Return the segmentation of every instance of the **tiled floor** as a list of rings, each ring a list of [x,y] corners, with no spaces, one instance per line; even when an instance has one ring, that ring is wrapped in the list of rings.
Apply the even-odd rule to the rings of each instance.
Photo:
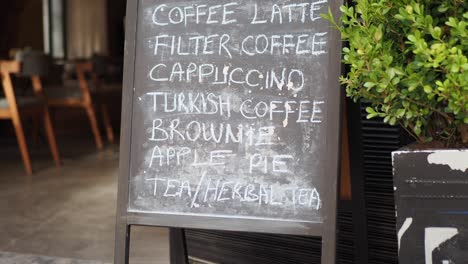
[[[15,142],[0,142],[0,252],[0,264],[7,263],[109,263],[113,262],[114,233],[118,162],[118,147],[112,145],[101,152],[95,151],[91,136],[89,140],[67,143],[67,147],[63,148],[63,140],[59,141],[64,162],[63,168],[54,168],[46,145],[32,148],[32,160],[36,173],[30,177],[25,175],[18,150]],[[167,230],[158,228],[138,227],[132,229],[131,263],[141,264],[146,263],[167,264],[169,255]],[[33,262],[15,262],[15,258],[24,259],[32,259],[30,255],[43,256],[58,257],[55,262],[50,262],[48,258],[40,257],[43,261]],[[91,260],[97,262],[80,262],[70,259]]]

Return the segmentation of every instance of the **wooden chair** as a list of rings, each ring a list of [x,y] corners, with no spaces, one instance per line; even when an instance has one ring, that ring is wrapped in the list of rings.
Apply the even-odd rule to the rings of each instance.
[[[22,123],[22,116],[36,116],[42,114],[48,141],[53,158],[55,162],[56,166],[60,166],[60,159],[50,115],[44,96],[40,80],[39,74],[34,74],[30,75],[35,96],[21,97],[15,96],[11,74],[21,74],[21,63],[17,61],[0,61],[0,74],[5,98],[0,98],[0,119],[12,119],[25,168],[28,175],[31,175],[33,171],[24,133],[24,129]]]
[[[95,140],[96,146],[100,151],[103,147],[103,143],[97,120],[96,112],[96,105],[100,105],[103,120],[108,140],[110,143],[114,143],[114,136],[108,112],[107,105],[103,99],[100,90],[101,82],[97,71],[93,61],[76,61],[74,65],[76,73],[79,83],[79,87],[66,87],[51,89],[46,88],[47,102],[50,107],[59,108],[57,107],[83,108],[87,114]],[[91,77],[92,90],[91,88],[87,76]]]

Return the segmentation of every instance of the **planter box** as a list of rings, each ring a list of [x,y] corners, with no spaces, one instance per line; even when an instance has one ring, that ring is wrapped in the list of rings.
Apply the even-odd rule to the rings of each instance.
[[[392,153],[394,178],[397,225],[399,248],[399,264],[451,264],[468,263],[468,149],[463,150],[437,150],[419,151],[401,150]]]

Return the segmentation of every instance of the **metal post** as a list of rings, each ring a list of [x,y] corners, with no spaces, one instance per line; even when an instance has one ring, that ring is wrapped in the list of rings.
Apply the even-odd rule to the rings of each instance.
[[[180,228],[170,228],[170,263],[173,264],[188,264],[188,258],[186,242],[185,235],[185,230]]]

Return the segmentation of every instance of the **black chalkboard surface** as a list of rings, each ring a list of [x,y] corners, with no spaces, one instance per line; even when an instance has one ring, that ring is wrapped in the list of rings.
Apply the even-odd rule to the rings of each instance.
[[[330,9],[337,17],[339,2],[326,0],[304,1],[239,0],[235,1],[214,0],[182,1],[140,0],[129,1],[127,9],[127,25],[121,157],[118,210],[118,234],[124,234],[130,224],[158,225],[162,226],[321,236],[324,244],[334,244],[339,147],[340,97],[338,78],[340,70],[340,44],[338,34],[321,15]]]

